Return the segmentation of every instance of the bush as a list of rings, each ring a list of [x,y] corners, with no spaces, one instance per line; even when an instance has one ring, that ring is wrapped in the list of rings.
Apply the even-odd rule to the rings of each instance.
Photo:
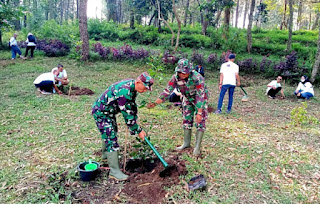
[[[312,116],[308,115],[307,110],[307,104],[306,102],[302,102],[301,106],[296,107],[292,109],[291,114],[291,125],[295,126],[299,126],[307,124],[319,124],[319,120],[316,118]]]
[[[45,55],[49,57],[53,57],[64,56],[68,54],[70,50],[68,46],[60,41],[61,40],[51,40],[48,42],[45,40],[38,40],[37,43],[37,49],[38,49],[45,52]]]

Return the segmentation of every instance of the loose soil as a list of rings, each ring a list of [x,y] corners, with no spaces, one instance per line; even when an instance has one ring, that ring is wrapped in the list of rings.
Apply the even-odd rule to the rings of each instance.
[[[164,187],[168,187],[179,184],[180,182],[179,176],[187,174],[185,163],[182,159],[181,161],[177,155],[166,160],[168,164],[172,167],[169,172],[170,175],[168,175],[165,177],[160,177],[160,173],[165,169],[159,160],[155,160],[155,168],[151,171],[142,174],[138,172],[130,174],[129,178],[124,187],[123,192],[130,197],[129,203],[163,203],[163,199],[164,199],[167,193],[164,189]],[[143,169],[138,171],[144,171]]]
[[[91,95],[95,93],[91,90],[87,88],[83,88],[77,87],[72,86],[70,91],[67,91],[69,92],[64,94],[71,95]]]
[[[168,192],[165,191],[164,187],[169,187],[173,185],[178,185],[180,182],[179,176],[188,174],[187,173],[185,162],[186,161],[180,160],[180,156],[173,156],[165,160],[171,167],[168,175],[164,177],[160,177],[160,173],[165,169],[159,159],[155,158],[151,160],[141,161],[143,160],[128,160],[126,167],[126,172],[129,176],[128,180],[124,182],[120,182],[113,179],[109,179],[108,176],[109,171],[105,164],[101,164],[97,178],[93,181],[87,182],[82,182],[80,179],[80,175],[71,176],[67,171],[48,178],[48,185],[52,187],[55,193],[59,193],[59,197],[62,202],[70,194],[74,203],[100,203],[123,202],[135,204],[136,203],[150,203],[154,204],[163,203],[166,196],[168,196]],[[66,190],[62,192],[58,190],[62,187]]]

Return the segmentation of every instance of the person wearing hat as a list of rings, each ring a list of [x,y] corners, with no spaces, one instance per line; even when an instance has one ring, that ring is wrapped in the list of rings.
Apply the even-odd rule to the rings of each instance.
[[[136,101],[137,94],[146,92],[148,90],[152,90],[152,86],[154,82],[153,78],[146,72],[144,72],[136,79],[126,79],[115,83],[109,86],[104,93],[102,93],[92,106],[92,114],[95,120],[97,126],[101,134],[102,140],[102,159],[107,159],[110,170],[109,176],[117,180],[125,180],[129,177],[120,170],[118,156],[119,145],[117,141],[117,135],[118,131],[116,119],[116,115],[121,112],[132,136],[136,134],[143,140],[147,133],[137,124],[138,115],[137,117],[138,111]]]
[[[299,99],[308,99],[314,96],[314,93],[313,86],[310,82],[308,77],[305,75],[304,74],[301,78],[301,80],[298,85],[294,93],[297,97]]]
[[[28,54],[28,51],[31,50],[31,54],[30,58],[33,58],[34,51],[36,47],[36,40],[35,36],[31,33],[28,33],[27,40],[26,39],[27,46],[26,50],[25,57],[26,58]]]
[[[196,126],[197,130],[196,135],[196,142],[193,154],[197,156],[201,154],[201,143],[206,127],[205,122],[208,116],[208,90],[205,84],[204,79],[201,74],[194,70],[188,60],[189,59],[180,59],[176,68],[175,73],[170,80],[166,89],[162,92],[157,100],[153,103],[148,105],[149,108],[153,108],[158,104],[162,103],[169,98],[171,92],[173,92],[175,88],[179,89],[179,90],[182,95],[183,124],[184,134],[184,144],[177,148],[177,150],[181,150],[190,147],[192,128],[193,127],[194,115],[196,115]]]
[[[222,112],[221,107],[222,109],[223,100],[226,92],[228,91],[229,93],[229,98],[227,110],[226,112],[229,113],[231,112],[233,101],[233,96],[234,90],[236,86],[240,86],[239,67],[238,65],[234,63],[235,58],[235,54],[230,54],[228,58],[228,62],[224,63],[221,65],[220,74],[220,79],[219,84],[220,94],[218,102],[218,106],[216,112],[214,113],[219,114]]]

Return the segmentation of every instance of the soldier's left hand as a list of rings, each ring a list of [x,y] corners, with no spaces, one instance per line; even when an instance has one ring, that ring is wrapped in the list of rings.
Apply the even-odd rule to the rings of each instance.
[[[196,122],[199,123],[200,123],[202,119],[202,115],[201,114],[197,114],[196,117]]]

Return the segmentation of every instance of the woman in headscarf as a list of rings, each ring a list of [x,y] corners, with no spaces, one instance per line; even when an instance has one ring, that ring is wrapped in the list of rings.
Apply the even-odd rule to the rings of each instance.
[[[304,76],[301,77],[301,81],[299,82],[298,86],[295,91],[294,94],[300,99],[308,99],[314,96],[314,93],[313,86],[310,82],[308,77],[304,75]]]
[[[36,47],[36,39],[32,33],[28,33],[27,40],[26,39],[27,46],[25,56],[26,58],[28,54],[29,49],[30,51],[31,49],[31,57],[29,58],[33,58],[34,51]]]

